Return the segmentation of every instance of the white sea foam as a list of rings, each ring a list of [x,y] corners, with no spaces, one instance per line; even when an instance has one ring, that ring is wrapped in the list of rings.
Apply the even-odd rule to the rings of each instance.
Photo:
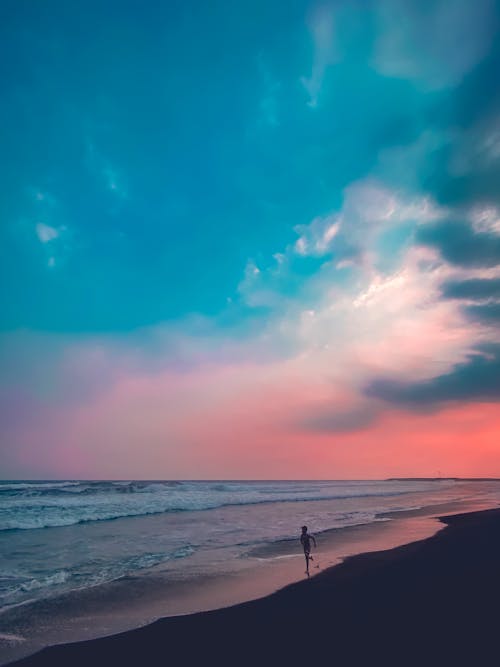
[[[289,502],[371,497],[388,497],[402,495],[426,489],[421,483],[381,482],[295,482],[286,484],[269,482],[253,483],[223,482],[76,482],[12,483],[0,485],[2,503],[0,507],[0,531],[19,529],[25,530],[65,526],[94,521],[100,521],[170,512],[200,511],[231,505],[246,505],[277,502]]]
[[[26,641],[26,638],[22,637],[22,636],[17,634],[7,633],[0,632],[0,641],[3,641],[11,643],[20,643]]]
[[[40,579],[32,579],[20,585],[20,589],[24,591],[31,591],[35,590],[39,588],[44,588],[63,583],[69,578],[69,573],[64,570],[59,570],[50,575],[47,576]]]
[[[194,548],[188,545],[170,552],[155,553],[147,552],[126,557],[112,559],[107,563],[102,565],[98,562],[88,563],[79,563],[73,568],[58,570],[44,576],[25,578],[20,572],[17,577],[12,573],[4,572],[0,577],[0,609],[3,611],[23,605],[34,600],[33,594],[39,598],[50,596],[55,593],[84,588],[88,588],[113,581],[121,577],[174,560],[188,557],[194,553]]]

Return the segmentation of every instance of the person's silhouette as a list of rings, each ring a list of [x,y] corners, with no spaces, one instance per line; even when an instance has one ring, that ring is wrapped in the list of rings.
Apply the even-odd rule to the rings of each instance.
[[[306,562],[306,573],[309,577],[309,560],[314,560],[310,553],[311,551],[311,539],[316,549],[316,541],[313,535],[309,535],[307,526],[302,526],[302,531],[301,535],[300,540],[304,550],[304,554]]]

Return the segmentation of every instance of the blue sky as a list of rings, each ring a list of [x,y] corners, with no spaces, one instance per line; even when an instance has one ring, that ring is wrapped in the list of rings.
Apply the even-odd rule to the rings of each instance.
[[[7,281],[21,270],[25,277],[5,314],[4,327],[23,326],[53,330],[126,330],[199,311],[212,314],[225,308],[227,297],[233,298],[248,257],[267,264],[274,252],[294,239],[294,227],[340,205],[343,187],[369,172],[381,149],[415,140],[443,95],[439,90],[421,94],[406,80],[385,77],[375,70],[369,58],[376,35],[370,10],[346,2],[333,22],[333,9],[296,4],[251,3],[234,8],[233,3],[218,3],[215,9],[199,3],[154,3],[147,12],[136,3],[74,3],[28,4],[26,13],[14,5],[4,26],[6,59],[10,66],[4,85],[3,126],[8,127],[1,180],[8,185],[2,213],[8,225],[25,225],[27,238],[13,238],[15,231],[7,229]],[[331,23],[331,53],[317,55],[309,24],[317,20],[315,13]],[[40,247],[30,228],[39,223],[61,230],[59,239]],[[313,79],[313,101],[305,81]]]
[[[115,387],[121,371],[152,376],[159,368],[195,368],[202,358],[215,364],[301,360],[306,351],[349,347],[354,384],[349,388],[362,402],[344,409],[355,426],[360,413],[378,419],[384,402],[399,409],[400,394],[421,408],[424,394],[440,409],[448,376],[466,377],[480,355],[479,378],[488,378],[498,362],[496,324],[498,318],[500,105],[498,94],[498,4],[492,0],[368,1],[339,0],[328,2],[163,2],[4,2],[1,9],[2,59],[0,241],[3,252],[0,273],[2,351],[7,397],[20,390],[15,406],[66,402],[64,387],[80,385],[86,398],[98,387]],[[413,370],[411,354],[400,361],[401,375],[396,377],[393,363],[367,363],[356,345],[364,345],[364,328],[374,344],[370,359],[381,354],[377,341],[386,342],[410,320],[421,323],[429,344],[427,371],[401,394],[397,388]],[[390,301],[376,304],[376,313],[357,323],[358,310],[399,280],[409,300],[394,314]],[[304,425],[344,423],[325,399],[318,408],[304,404]],[[80,366],[68,369],[63,360],[97,348],[103,356],[95,376]],[[343,365],[335,355],[311,362],[303,377],[305,386],[321,369]],[[18,475],[25,469],[14,453],[23,447],[8,444],[9,469]],[[498,396],[495,381],[488,390],[471,393],[474,401]],[[333,311],[336,317],[311,328],[305,321]],[[348,380],[325,378],[333,393]],[[25,438],[13,427],[10,443]],[[435,320],[427,320],[429,303],[435,308]],[[448,344],[435,331],[447,330]],[[419,284],[428,295],[416,295]]]

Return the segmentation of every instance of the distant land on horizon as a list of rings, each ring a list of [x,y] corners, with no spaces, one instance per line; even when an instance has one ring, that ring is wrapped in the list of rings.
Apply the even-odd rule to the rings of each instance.
[[[384,481],[444,481],[442,480],[451,481],[500,481],[500,478],[492,477],[427,477],[397,477],[393,478],[388,478]]]
[[[244,483],[303,482],[352,482],[357,481],[361,482],[380,481],[403,481],[401,482],[419,481],[500,481],[500,477],[457,477],[453,476],[441,477],[396,477],[375,479],[371,478],[313,479],[252,479],[224,478],[202,479],[153,479],[135,478],[125,479],[121,478],[109,479],[83,479],[69,478],[47,479],[4,479],[0,478],[0,482],[9,483],[33,483],[86,482],[148,482],[152,483],[175,482],[221,483],[221,482]]]

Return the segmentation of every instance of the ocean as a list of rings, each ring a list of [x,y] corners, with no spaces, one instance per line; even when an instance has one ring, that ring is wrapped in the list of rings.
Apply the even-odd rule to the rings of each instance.
[[[374,526],[392,521],[396,516],[453,503],[475,502],[494,507],[500,503],[500,482],[473,482],[444,480],[327,481],[0,481],[0,639],[10,644],[27,640],[18,629],[44,609],[44,623],[50,623],[51,609],[61,608],[61,601],[71,599],[75,607],[91,593],[105,605],[106,591],[116,591],[118,586],[147,590],[147,582],[188,582],[243,571],[256,565],[288,558],[302,558],[298,538],[301,526],[306,524],[322,546],[322,536],[334,531],[338,537],[355,526]],[[303,565],[297,563],[297,570],[302,574]]]

